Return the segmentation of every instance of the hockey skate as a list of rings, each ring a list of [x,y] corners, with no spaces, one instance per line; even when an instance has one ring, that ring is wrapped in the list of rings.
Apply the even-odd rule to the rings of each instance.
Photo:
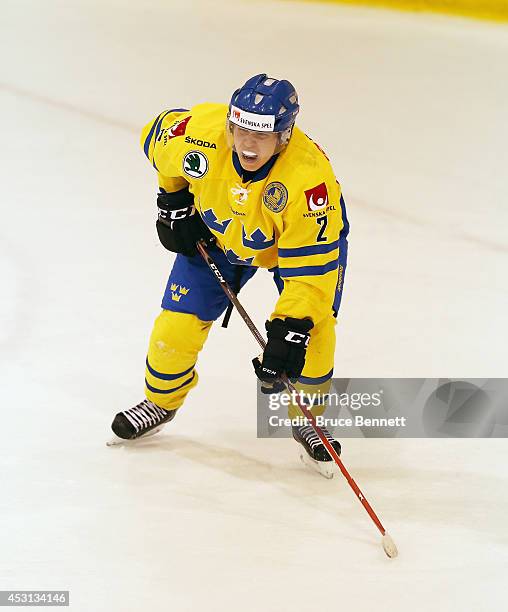
[[[149,400],[146,399],[130,409],[117,413],[112,423],[111,427],[115,435],[111,440],[107,442],[107,446],[114,446],[128,444],[153,436],[161,430],[166,424],[174,418],[177,410],[168,411],[159,407]]]
[[[326,448],[311,426],[301,426],[303,427],[292,426],[293,438],[300,444],[299,455],[302,462],[326,478],[331,479],[335,474],[339,472],[339,468],[330,456]],[[322,430],[327,439],[332,445],[339,456],[341,452],[341,444],[336,440],[327,432]]]

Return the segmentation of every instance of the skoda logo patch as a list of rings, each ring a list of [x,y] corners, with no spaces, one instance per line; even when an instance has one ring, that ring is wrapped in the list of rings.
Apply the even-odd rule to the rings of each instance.
[[[183,160],[183,171],[189,176],[193,178],[202,178],[207,173],[209,165],[207,157],[202,152],[193,150],[186,154]]]
[[[286,206],[288,198],[288,192],[286,187],[281,182],[273,182],[268,184],[263,193],[263,204],[270,210],[277,213],[282,211]]]

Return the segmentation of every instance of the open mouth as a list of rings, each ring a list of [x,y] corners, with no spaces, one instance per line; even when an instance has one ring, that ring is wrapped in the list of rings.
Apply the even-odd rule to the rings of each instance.
[[[241,151],[241,156],[243,160],[248,162],[252,162],[257,160],[258,156],[257,154],[251,151]]]

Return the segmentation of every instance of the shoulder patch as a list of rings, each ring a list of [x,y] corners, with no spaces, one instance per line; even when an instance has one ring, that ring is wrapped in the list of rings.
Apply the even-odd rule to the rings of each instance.
[[[277,213],[282,211],[286,206],[288,199],[288,190],[281,182],[271,182],[266,186],[262,197],[264,205],[273,212]]]
[[[208,159],[205,154],[199,151],[191,150],[183,157],[183,169],[184,173],[193,178],[201,178],[206,175],[209,167]]]
[[[157,141],[162,141],[165,146],[169,140],[178,136],[184,136],[187,126],[187,125],[191,118],[191,116],[189,116],[184,119],[176,121],[169,127],[162,129],[157,137]]]
[[[304,191],[306,197],[307,205],[309,211],[316,211],[321,210],[326,208],[328,204],[328,194],[326,185],[324,182],[316,186],[311,189]]]

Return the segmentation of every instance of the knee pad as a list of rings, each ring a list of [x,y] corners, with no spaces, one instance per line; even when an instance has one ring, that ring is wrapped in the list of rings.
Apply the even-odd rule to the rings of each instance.
[[[151,350],[162,355],[172,355],[176,353],[184,354],[187,353],[197,354],[202,348],[210,330],[212,322],[206,322],[199,319],[196,315],[171,311],[169,310],[163,310],[160,315],[156,318],[150,340],[149,351]]]

